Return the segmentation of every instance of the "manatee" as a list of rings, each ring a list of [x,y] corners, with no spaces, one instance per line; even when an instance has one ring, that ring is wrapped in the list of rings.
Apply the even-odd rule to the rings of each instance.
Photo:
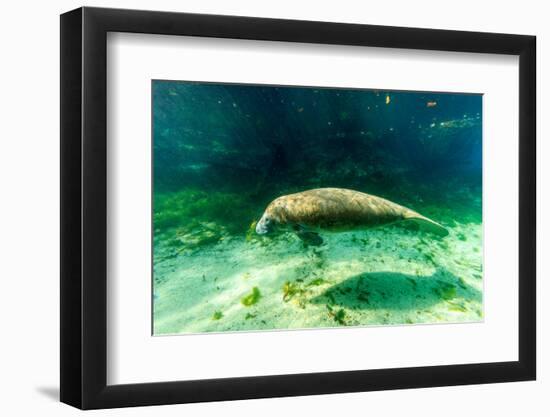
[[[332,188],[319,188],[282,196],[275,199],[268,205],[256,226],[256,233],[262,235],[278,231],[292,231],[307,244],[317,246],[324,242],[318,232],[336,232],[367,229],[399,222],[408,222],[415,223],[420,230],[426,231],[442,237],[448,235],[447,229],[438,223],[412,210],[383,198],[350,189]]]

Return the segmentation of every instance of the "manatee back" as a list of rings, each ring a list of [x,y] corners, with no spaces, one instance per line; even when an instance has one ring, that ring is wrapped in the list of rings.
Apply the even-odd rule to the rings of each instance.
[[[282,207],[281,213],[284,213],[281,220],[286,223],[296,223],[311,227],[332,230],[343,230],[361,227],[372,227],[402,220],[408,209],[385,199],[357,191],[337,188],[320,188],[306,191],[281,197],[273,202]]]

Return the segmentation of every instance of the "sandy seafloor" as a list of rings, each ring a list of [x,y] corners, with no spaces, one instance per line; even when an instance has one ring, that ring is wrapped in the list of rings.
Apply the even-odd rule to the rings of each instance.
[[[165,244],[166,239],[159,239],[154,248],[153,331],[155,335],[211,332],[319,328],[325,327],[473,322],[483,320],[482,225],[478,223],[454,224],[449,229],[450,235],[444,238],[393,226],[371,230],[321,235],[326,243],[319,247],[305,247],[297,237],[289,233],[273,237],[244,236],[238,237],[227,235],[216,243],[193,250]],[[259,295],[251,306],[242,303],[243,298],[252,293],[255,287]]]

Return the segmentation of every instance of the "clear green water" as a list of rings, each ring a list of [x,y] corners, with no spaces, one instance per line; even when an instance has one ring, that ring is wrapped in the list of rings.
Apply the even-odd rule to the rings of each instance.
[[[377,325],[464,322],[478,321],[483,319],[482,277],[481,95],[274,87],[157,81],[153,82],[154,187],[153,315],[154,334],[164,334]],[[340,233],[323,233],[323,246],[307,246],[293,233],[259,237],[253,229],[268,203],[278,196],[319,187],[343,187],[378,195],[410,208],[444,225],[450,232],[444,239],[399,225]]]

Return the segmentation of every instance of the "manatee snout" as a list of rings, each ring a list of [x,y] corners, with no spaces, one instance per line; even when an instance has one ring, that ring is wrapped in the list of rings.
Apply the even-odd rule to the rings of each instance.
[[[257,221],[256,229],[255,229],[257,234],[262,235],[266,234],[272,231],[274,226],[272,219],[269,216],[264,213],[258,222]]]

